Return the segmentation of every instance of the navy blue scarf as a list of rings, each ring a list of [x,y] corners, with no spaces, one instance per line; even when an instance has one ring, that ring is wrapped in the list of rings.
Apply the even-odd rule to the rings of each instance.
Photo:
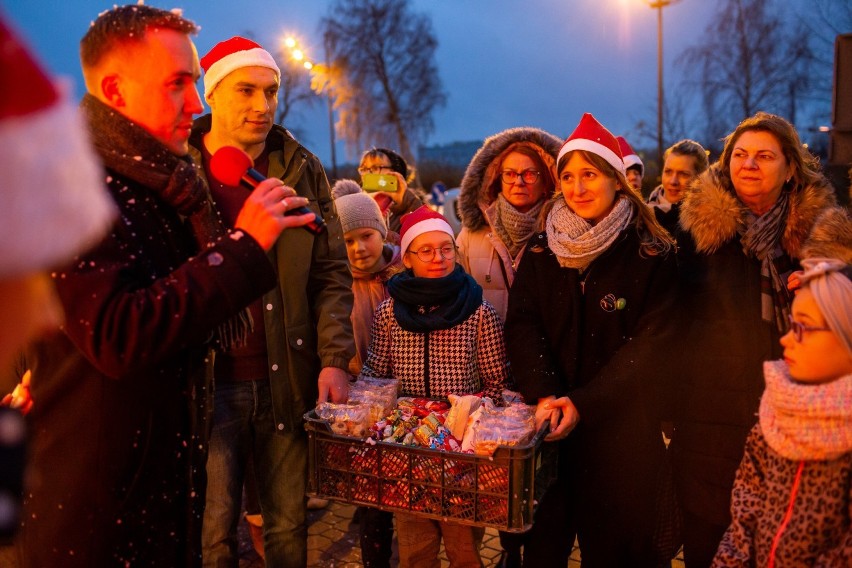
[[[424,278],[414,276],[410,269],[395,275],[387,283],[389,295],[394,299],[394,314],[397,321],[404,330],[421,333],[437,330],[449,329],[463,322],[473,314],[482,303],[482,287],[457,264],[454,271],[447,276],[439,278]]]

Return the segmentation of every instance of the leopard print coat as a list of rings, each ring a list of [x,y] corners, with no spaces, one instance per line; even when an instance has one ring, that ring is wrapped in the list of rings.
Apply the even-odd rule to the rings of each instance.
[[[449,329],[419,333],[407,331],[401,328],[394,317],[393,306],[394,301],[391,297],[380,305],[374,316],[369,353],[362,369],[362,376],[382,378],[395,378],[399,380],[401,393],[407,396],[422,396],[434,398],[445,398],[450,394],[471,394],[480,392],[496,401],[502,401],[502,390],[509,386],[508,364],[503,337],[502,321],[494,308],[486,301],[465,321]]]
[[[758,423],[750,432],[744,457],[737,472],[731,503],[732,522],[722,540],[713,563],[712,568],[764,567],[769,565],[773,543],[779,533],[777,548],[774,553],[774,568],[809,567],[847,567],[852,566],[852,451],[832,460],[812,460],[800,461],[786,459],[771,449],[764,438],[761,427]],[[785,527],[784,519],[792,500],[791,516]],[[800,477],[798,488],[794,490],[797,473]]]

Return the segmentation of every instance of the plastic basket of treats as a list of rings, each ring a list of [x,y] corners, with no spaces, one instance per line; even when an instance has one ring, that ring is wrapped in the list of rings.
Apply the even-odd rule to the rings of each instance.
[[[402,511],[440,520],[448,520],[512,532],[521,532],[531,527],[535,505],[556,474],[555,451],[550,451],[551,444],[542,444],[546,427],[536,433],[534,426],[534,408],[504,396],[509,402],[502,407],[479,395],[449,396],[447,401],[395,396],[395,384],[380,395],[381,383],[359,385],[357,381],[347,402],[343,404],[323,403],[304,417],[309,440],[309,495],[393,511]]]

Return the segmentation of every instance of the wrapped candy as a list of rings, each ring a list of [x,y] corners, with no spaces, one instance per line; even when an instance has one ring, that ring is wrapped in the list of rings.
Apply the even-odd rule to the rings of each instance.
[[[317,405],[316,412],[319,417],[329,422],[332,432],[338,435],[358,437],[366,437],[369,433],[369,406],[361,403],[334,403],[324,402]]]

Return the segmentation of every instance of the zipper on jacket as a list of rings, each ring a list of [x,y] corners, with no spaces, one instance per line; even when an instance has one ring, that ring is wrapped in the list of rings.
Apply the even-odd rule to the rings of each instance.
[[[430,378],[429,367],[429,332],[424,332],[424,378],[425,398],[431,398]]]
[[[788,507],[782,522],[773,539],[768,560],[767,568],[774,568],[775,564],[775,557],[780,540],[792,517],[794,505],[800,484],[805,461],[803,460],[799,462],[791,491]]]

